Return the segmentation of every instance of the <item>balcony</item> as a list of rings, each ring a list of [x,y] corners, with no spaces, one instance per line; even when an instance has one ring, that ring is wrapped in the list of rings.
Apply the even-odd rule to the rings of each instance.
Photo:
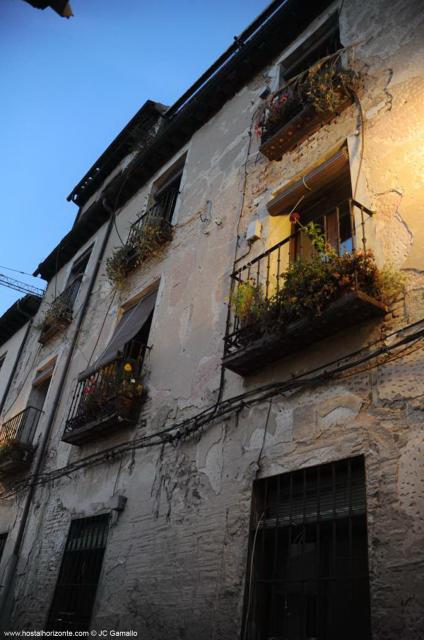
[[[43,345],[47,343],[52,337],[66,328],[72,320],[73,308],[81,283],[82,275],[65,289],[60,295],[56,297],[50,305],[44,317],[38,342]]]
[[[34,449],[33,440],[40,416],[42,411],[34,407],[27,407],[27,408],[2,424],[0,428],[0,477],[20,472],[29,467],[33,456]]]
[[[315,220],[315,238],[306,232],[307,226],[297,227],[291,235],[272,247],[232,274],[232,288],[223,362],[225,367],[241,375],[246,375],[272,362],[356,324],[384,315],[387,311],[381,275],[366,244],[365,224],[372,212],[354,200],[349,199]],[[317,229],[321,229],[323,235],[317,234]],[[360,235],[360,248],[356,246]]]
[[[106,435],[125,426],[131,426],[136,420],[140,407],[145,396],[141,373],[142,359],[130,359],[119,356],[110,362],[100,367],[79,379],[73,397],[62,440],[70,444],[81,445],[101,435]]]
[[[106,272],[110,283],[118,289],[122,287],[129,273],[152,257],[158,255],[165,244],[172,240],[173,232],[171,220],[178,194],[178,189],[168,190],[163,198],[141,215],[131,226],[126,243],[122,246],[117,248],[106,263]]]
[[[281,160],[282,156],[309,137],[321,127],[343,111],[352,103],[354,94],[360,82],[358,74],[350,69],[342,68],[339,54],[328,61],[305,72],[269,97],[266,103],[260,120],[257,129],[261,139],[260,152],[271,160]]]

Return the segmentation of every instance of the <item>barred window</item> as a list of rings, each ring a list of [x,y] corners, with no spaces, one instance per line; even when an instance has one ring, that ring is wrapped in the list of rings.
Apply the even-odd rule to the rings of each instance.
[[[90,621],[101,570],[108,532],[109,514],[73,520],[71,524],[47,625],[47,630],[53,630],[57,631],[68,630],[78,631],[89,630]]]
[[[257,481],[254,487],[242,640],[367,640],[371,639],[370,620],[364,460],[361,456],[350,459],[304,469]]]

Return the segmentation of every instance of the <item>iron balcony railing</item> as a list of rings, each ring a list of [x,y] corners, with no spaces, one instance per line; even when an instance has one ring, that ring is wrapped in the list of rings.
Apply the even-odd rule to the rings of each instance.
[[[93,423],[98,423],[109,418],[119,417],[130,420],[134,417],[136,408],[139,404],[144,393],[141,374],[142,364],[142,359],[132,359],[119,356],[78,381],[72,400],[65,428],[64,436]]]
[[[265,142],[280,129],[304,109],[310,108],[315,111],[308,99],[308,95],[303,88],[304,83],[310,79],[310,75],[311,67],[298,74],[286,83],[271,95],[266,106],[263,121],[263,130],[261,136],[261,143]],[[345,70],[343,64],[342,60],[345,55],[345,50],[340,50],[320,61],[323,63],[319,69],[319,73],[327,72],[330,77],[332,72],[336,76]],[[345,95],[345,99],[352,99],[350,90],[342,84],[339,90],[340,95]],[[316,61],[313,67],[315,67],[319,61]],[[339,99],[343,102],[342,98]]]
[[[59,295],[55,298],[51,304],[51,309],[54,310],[52,314],[56,313],[56,315],[63,315],[63,319],[72,319],[72,313],[75,302],[82,280],[82,275],[76,279]],[[49,312],[47,312],[47,317],[49,317]]]
[[[43,411],[34,407],[30,406],[2,424],[0,428],[0,445],[3,445],[15,442],[28,445],[32,445],[35,433],[40,417]]]
[[[175,189],[169,189],[163,193],[159,201],[145,211],[131,226],[126,245],[130,247],[134,245],[144,229],[151,225],[160,226],[166,232],[171,233],[171,222],[177,199],[179,192],[177,188]]]
[[[311,241],[301,228],[296,228],[293,233],[255,258],[232,274],[231,290],[224,351],[224,358],[244,348],[256,333],[255,317],[241,317],[237,312],[237,304],[233,303],[237,298],[237,294],[244,285],[252,285],[252,291],[260,292],[260,302],[264,307],[273,297],[274,301],[278,296],[283,291],[285,274],[291,263],[295,260],[307,261],[317,255],[312,246]],[[334,207],[312,220],[319,224],[326,240],[340,256],[346,253],[352,253],[360,249],[367,252],[366,221],[373,213],[370,209],[351,198]]]
[[[82,275],[71,283],[60,295],[56,297],[50,305],[45,314],[39,339],[40,344],[44,344],[54,335],[59,331],[64,328],[72,321],[73,309],[74,305],[82,280]]]

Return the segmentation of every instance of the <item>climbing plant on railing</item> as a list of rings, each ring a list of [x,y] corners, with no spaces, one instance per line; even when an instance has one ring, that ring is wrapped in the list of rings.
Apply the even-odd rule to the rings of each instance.
[[[316,62],[313,66],[294,77],[288,83],[268,97],[262,109],[256,125],[256,132],[263,142],[282,126],[308,106],[318,113],[333,113],[353,98],[363,82],[363,74],[351,65],[343,66],[342,61],[343,49]]]
[[[159,254],[164,244],[172,239],[172,229],[171,225],[161,218],[153,218],[132,229],[128,240],[125,244],[115,249],[113,253],[106,261],[106,274],[109,281],[113,286],[119,289],[124,286],[128,273],[147,260],[152,257]]]
[[[231,300],[232,308],[241,328],[255,327],[255,335],[283,328],[299,319],[320,316],[330,304],[348,292],[359,290],[385,305],[389,304],[403,292],[405,287],[405,276],[390,265],[378,268],[371,250],[349,251],[340,256],[326,240],[324,234],[318,224],[312,222],[302,225],[299,214],[293,213],[291,219],[310,240],[315,252],[308,260],[300,259],[293,260],[285,271],[279,277],[279,281],[272,295],[265,297],[263,285],[252,278],[236,284]]]

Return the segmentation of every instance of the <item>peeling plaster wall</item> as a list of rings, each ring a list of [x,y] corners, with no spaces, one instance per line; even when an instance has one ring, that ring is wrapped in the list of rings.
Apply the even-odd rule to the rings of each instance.
[[[424,51],[423,15],[418,2],[345,0],[341,15],[341,38],[344,45],[360,42],[355,56],[369,67],[361,102],[364,118],[363,159],[361,155],[361,120],[354,104],[277,163],[258,155],[258,141],[249,134],[265,81],[276,74],[271,65],[223,107],[189,142],[179,201],[174,217],[175,237],[162,254],[131,274],[121,292],[114,293],[104,276],[104,263],[94,288],[53,431],[45,467],[51,470],[138,435],[155,432],[217,401],[230,281],[235,256],[245,261],[259,254],[285,233],[285,221],[270,219],[265,208],[273,191],[348,140],[353,186],[359,173],[357,198],[377,211],[367,228],[379,265],[389,261],[409,275],[407,293],[382,323],[366,323],[277,362],[246,378],[225,372],[225,398],[321,366],[380,338],[384,334],[423,317],[424,167]],[[36,491],[14,589],[12,628],[42,628],[46,620],[71,518],[109,511],[113,495],[126,495],[127,505],[111,527],[93,619],[94,628],[136,629],[149,640],[238,638],[240,634],[252,486],[253,479],[362,454],[366,459],[371,607],[374,640],[418,640],[423,637],[424,602],[423,403],[423,354],[418,350],[402,358],[360,374],[259,404],[208,426],[204,433],[176,446],[140,450],[72,474]],[[121,305],[156,282],[161,282],[151,332],[145,381],[150,393],[141,413],[139,425],[79,448],[60,442],[76,375],[101,352],[113,332]],[[29,343],[15,386],[16,397],[25,397],[25,377],[35,364],[57,353],[62,363],[70,332],[38,352],[34,337]],[[123,238],[146,201],[159,172],[117,215],[117,229]],[[263,237],[249,249],[245,239],[246,226],[257,217],[263,223]],[[120,242],[113,230],[106,255]]]
[[[4,360],[0,370],[0,401],[2,400],[20,348],[26,332],[28,324],[27,324],[0,346],[0,359],[5,355]]]

